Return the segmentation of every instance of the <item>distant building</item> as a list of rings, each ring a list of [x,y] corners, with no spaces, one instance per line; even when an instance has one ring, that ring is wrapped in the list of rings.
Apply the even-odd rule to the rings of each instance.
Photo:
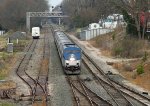
[[[107,18],[102,20],[102,18],[99,22],[99,24],[104,28],[108,28],[113,29],[117,27],[117,25],[123,24],[124,18],[123,20],[123,15],[119,14],[111,14],[113,15],[109,15]]]
[[[79,33],[79,38],[82,40],[89,40],[97,36],[99,36],[113,31],[113,29],[107,28],[102,28],[99,23],[93,23],[89,24],[89,26],[81,29],[81,31]]]
[[[0,35],[2,35],[6,33],[4,32],[6,31],[2,30],[0,31]]]
[[[100,28],[100,24],[98,23],[91,23],[90,25],[89,23],[89,28],[90,30],[95,29],[96,29]]]

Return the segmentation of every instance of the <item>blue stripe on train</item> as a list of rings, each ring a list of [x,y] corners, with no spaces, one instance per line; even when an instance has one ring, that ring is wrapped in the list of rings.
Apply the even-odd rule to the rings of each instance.
[[[63,55],[65,60],[69,60],[69,58],[71,54],[74,54],[77,60],[81,60],[81,49],[77,47],[68,47],[63,50]]]

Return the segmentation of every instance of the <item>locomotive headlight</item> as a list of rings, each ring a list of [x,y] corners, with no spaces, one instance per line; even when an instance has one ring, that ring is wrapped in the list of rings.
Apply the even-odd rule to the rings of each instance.
[[[75,58],[71,58],[68,60],[73,61],[75,60]]]
[[[75,58],[75,57],[74,53],[73,55],[72,53],[69,59],[71,61],[77,60]]]

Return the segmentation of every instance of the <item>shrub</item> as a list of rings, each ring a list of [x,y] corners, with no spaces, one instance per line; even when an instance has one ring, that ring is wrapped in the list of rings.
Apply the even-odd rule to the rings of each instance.
[[[119,56],[117,55],[121,56],[121,55],[123,51],[124,50],[120,47],[116,47],[115,49],[114,47],[114,55]]]
[[[137,28],[135,26],[135,21],[132,17],[132,16],[127,13],[128,12],[124,10],[122,11],[124,18],[124,19],[127,24],[126,30],[128,34],[133,35],[137,35]]]
[[[144,73],[144,68],[142,64],[140,64],[139,66],[138,64],[137,71],[138,76],[139,75]]]
[[[122,47],[124,51],[123,56],[124,57],[138,57],[140,54],[141,56],[140,51],[142,43],[136,39],[132,38],[131,39],[129,38],[125,38],[122,42]]]
[[[0,106],[16,106],[12,103],[0,103]]]
[[[8,58],[8,55],[4,52],[3,51],[2,58],[4,61]]]
[[[131,57],[135,57],[133,58],[137,57],[141,57],[142,55],[141,49],[143,44],[143,42],[139,40],[133,38],[127,37],[126,36],[123,40],[119,41],[115,44],[114,43],[113,52],[114,55],[118,55],[118,54],[122,57],[129,57],[127,58]]]
[[[147,61],[148,55],[149,54],[145,51],[143,58],[142,57],[143,62]]]
[[[116,36],[114,32],[112,35],[112,38],[114,41]]]

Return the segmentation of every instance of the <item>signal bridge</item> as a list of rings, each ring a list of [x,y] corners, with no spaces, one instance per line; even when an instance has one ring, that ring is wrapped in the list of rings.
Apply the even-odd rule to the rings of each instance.
[[[30,17],[45,17],[58,18],[59,20],[59,25],[60,23],[61,18],[65,18],[69,16],[65,15],[64,16],[62,12],[61,12],[27,12],[26,15],[26,27],[29,32],[30,30]]]

